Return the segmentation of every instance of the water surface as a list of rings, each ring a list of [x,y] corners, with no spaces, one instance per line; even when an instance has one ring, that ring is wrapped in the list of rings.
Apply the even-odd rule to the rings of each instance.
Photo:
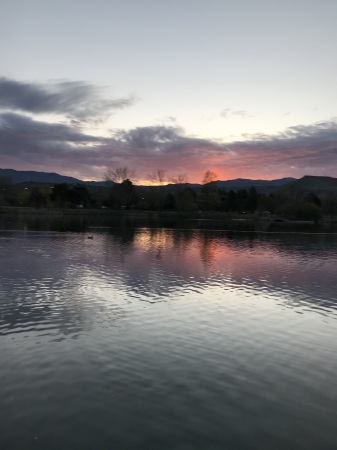
[[[117,229],[95,228],[85,232],[14,230],[0,230],[0,393],[1,397],[0,448],[6,449],[194,449],[337,449],[337,383],[336,379],[337,303],[335,287],[337,260],[337,239],[335,235],[288,234],[250,234],[215,231],[132,228]]]

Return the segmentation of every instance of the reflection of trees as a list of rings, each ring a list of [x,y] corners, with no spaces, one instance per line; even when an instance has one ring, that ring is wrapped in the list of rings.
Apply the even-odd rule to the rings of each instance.
[[[132,246],[134,242],[136,234],[136,229],[131,227],[125,226],[126,225],[122,222],[121,226],[116,228],[110,229],[109,230],[109,234],[113,236],[120,241],[121,241],[124,246],[129,247],[127,246]]]
[[[182,254],[187,251],[187,250],[195,241],[195,232],[192,230],[172,230],[173,240],[173,246],[177,254]]]
[[[333,279],[337,239],[318,236],[282,236],[273,235],[261,237],[253,234],[235,234],[229,238],[226,234],[214,232],[206,233],[198,231],[184,233],[174,230],[152,230],[144,229],[136,238],[134,251],[125,262],[127,267],[123,274],[127,279],[127,285],[138,294],[156,295],[160,301],[173,289],[179,290],[193,288],[194,284],[207,289],[213,282],[223,284],[223,288],[227,289],[226,280],[230,280],[232,288],[261,290],[266,295],[270,293],[282,296],[289,306],[297,304],[299,298],[306,296],[306,301],[331,307],[331,297],[326,298],[321,282],[322,278],[326,278],[327,284]],[[139,262],[138,269],[134,270],[134,257]],[[324,270],[319,269],[325,260]],[[313,258],[318,255],[317,265]],[[327,256],[332,255],[332,262]],[[331,246],[331,239],[335,245]],[[158,295],[158,285],[160,290]]]
[[[169,233],[168,230],[161,228],[145,228],[137,232],[136,239],[136,245],[145,250],[149,251],[160,248],[165,249],[166,251],[172,248],[174,244],[173,237],[172,233]]]
[[[88,240],[85,234],[56,234],[34,240],[34,236],[21,234],[25,239],[20,255],[11,258],[7,257],[16,251],[18,234],[9,234],[11,239],[3,239],[3,246],[1,274],[3,299],[0,303],[0,315],[4,319],[0,329],[2,333],[31,327],[48,332],[77,333],[95,322],[95,314],[108,314],[111,307],[110,322],[126,314],[119,300],[129,299],[149,301],[167,301],[197,288],[200,294],[215,283],[223,293],[227,289],[247,289],[267,295],[275,295],[290,307],[298,306],[299,299],[304,298],[307,303],[321,307],[336,308],[331,301],[335,298],[334,292],[322,287],[332,285],[335,275],[337,238],[333,236],[285,235],[257,235],[247,234],[177,230],[121,227],[105,231],[92,232],[93,239]],[[14,279],[17,270],[25,275],[21,279]],[[43,250],[50,258],[44,260]],[[13,285],[18,286],[11,291]]]
[[[205,233],[200,236],[200,245],[199,243],[201,261],[202,261],[204,265],[206,270],[210,270],[215,259],[217,250],[217,245],[215,240],[213,236],[211,236],[207,233]]]
[[[135,187],[128,178],[119,184],[115,183],[112,188],[110,194],[110,204],[113,209],[120,209],[121,207],[125,208],[129,208],[136,204],[138,200],[138,197],[136,193]]]

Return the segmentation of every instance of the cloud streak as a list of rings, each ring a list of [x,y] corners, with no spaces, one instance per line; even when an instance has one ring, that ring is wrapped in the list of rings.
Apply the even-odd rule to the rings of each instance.
[[[252,118],[253,116],[253,115],[244,110],[234,110],[230,108],[225,108],[220,114],[220,116],[224,117],[224,118],[239,117],[243,119]]]
[[[98,121],[103,120],[115,111],[128,107],[134,104],[135,98],[131,96],[123,98],[109,99],[104,98],[104,89],[81,81],[67,81],[45,84],[29,83],[21,82],[2,77],[0,80],[0,109],[4,110],[35,114],[59,114],[75,120],[92,121]]]
[[[229,179],[238,177],[251,178],[273,178],[287,176],[301,177],[306,174],[335,176],[337,165],[337,121],[333,119],[309,125],[299,125],[288,128],[282,133],[275,135],[258,134],[245,136],[244,140],[229,143],[199,138],[188,134],[177,125],[138,127],[128,130],[114,130],[109,137],[95,136],[84,132],[82,128],[77,126],[77,120],[101,117],[113,108],[118,109],[126,106],[122,99],[107,104],[97,96],[96,88],[77,82],[57,91],[54,98],[52,92],[55,86],[49,89],[43,87],[22,84],[16,85],[1,80],[0,87],[13,86],[4,96],[0,93],[2,113],[0,111],[0,146],[1,166],[23,170],[34,170],[53,171],[86,179],[103,179],[107,168],[126,166],[137,171],[139,179],[145,179],[146,175],[156,169],[166,169],[169,176],[179,173],[186,173],[191,182],[200,182],[205,171],[209,169],[216,171],[221,179]],[[66,123],[60,121],[46,122],[38,115],[46,112],[67,114],[74,119]],[[101,110],[93,111],[102,102]],[[69,92],[69,99],[64,93]],[[89,99],[94,99],[92,105]]]

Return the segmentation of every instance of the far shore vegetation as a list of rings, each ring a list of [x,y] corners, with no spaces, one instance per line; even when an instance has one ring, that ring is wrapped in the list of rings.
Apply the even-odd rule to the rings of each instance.
[[[5,178],[0,179],[0,213],[25,213],[57,215],[66,214],[96,215],[101,214],[127,215],[131,217],[143,217],[155,214],[162,216],[177,216],[195,218],[230,218],[234,220],[290,221],[335,222],[337,218],[337,196],[320,196],[313,192],[308,192],[303,195],[295,195],[292,190],[279,189],[272,192],[262,192],[253,185],[247,189],[222,189],[217,186],[215,173],[206,170],[201,186],[187,183],[186,176],[180,176],[169,180],[165,180],[165,171],[158,171],[148,176],[149,186],[134,185],[134,172],[123,168],[107,173],[105,184],[100,186],[81,184],[76,185],[64,183],[57,184],[28,182],[16,184]]]

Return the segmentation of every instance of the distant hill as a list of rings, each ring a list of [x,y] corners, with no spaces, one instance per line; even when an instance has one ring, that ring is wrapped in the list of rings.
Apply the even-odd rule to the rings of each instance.
[[[27,183],[31,182],[34,183],[59,184],[63,183],[72,184],[83,184],[94,187],[107,185],[105,181],[84,181],[73,177],[65,176],[55,173],[42,172],[32,171],[19,171],[12,169],[0,169],[0,178],[5,178],[11,180],[12,184]]]
[[[304,176],[303,178],[291,182],[285,186],[281,187],[277,192],[286,194],[294,197],[299,198],[303,197],[310,193],[313,193],[319,197],[337,197],[337,178],[322,176]]]
[[[226,181],[216,181],[214,182],[219,188],[229,190],[234,189],[232,190],[243,189],[248,189],[253,186],[258,190],[263,187],[271,187],[276,188],[292,182],[296,180],[293,178],[286,178],[271,180],[259,180],[243,179],[239,178],[235,179]]]
[[[313,193],[321,198],[328,197],[337,197],[337,178],[322,176],[305,176],[300,179],[288,178],[284,178],[272,180],[260,180],[244,179],[240,178],[226,181],[217,181],[213,182],[217,187],[227,191],[231,190],[248,189],[253,185],[261,194],[280,193],[298,198],[304,198],[308,193]],[[65,176],[56,173],[52,173],[33,171],[20,171],[12,169],[0,169],[0,178],[10,179],[13,184],[26,183],[37,183],[56,184],[60,183],[77,184],[83,184],[94,187],[106,186],[106,181],[84,181],[73,177]],[[203,185],[187,183],[183,185],[198,190]],[[140,195],[142,190],[147,190],[148,186],[137,186]],[[166,185],[165,190],[169,191],[174,189],[174,185]]]
[[[110,185],[111,186],[115,183],[111,181],[83,181],[83,182],[86,186],[97,187],[106,187]]]
[[[5,178],[10,179],[12,183],[16,184],[24,182],[47,183],[51,183],[55,184],[59,183],[80,184],[84,181],[71,177],[65,176],[60,175],[56,173],[51,173],[32,171],[19,171],[12,169],[0,169],[0,178]]]
[[[236,191],[240,189],[245,189],[247,190],[253,186],[260,192],[270,192],[295,180],[294,178],[286,178],[271,180],[259,180],[245,179],[240,178],[236,179],[223,181],[220,180],[212,182],[211,184],[215,185],[219,188],[227,191],[232,190]],[[192,184],[186,183],[185,186],[197,189],[201,188],[203,186],[200,184]],[[173,186],[172,184],[167,186]]]
[[[42,183],[55,184],[60,183],[77,184],[81,184],[83,183],[89,186],[106,186],[106,181],[85,181],[72,177],[64,176],[56,173],[52,173],[32,171],[20,171],[12,169],[0,169],[0,178],[5,178],[10,179],[12,183],[16,184],[25,182]],[[214,182],[217,186],[217,187],[228,190],[248,189],[252,186],[255,186],[260,192],[271,191],[290,182],[294,181],[294,178],[285,178],[273,180],[257,180],[243,179],[239,178],[239,179],[224,181],[218,181]],[[200,188],[201,184],[194,184],[186,183],[186,186],[193,188]]]

